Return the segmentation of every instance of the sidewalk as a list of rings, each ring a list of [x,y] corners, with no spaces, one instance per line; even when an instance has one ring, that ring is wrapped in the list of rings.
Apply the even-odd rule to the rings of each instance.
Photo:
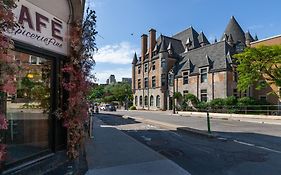
[[[88,164],[88,171],[85,175],[166,175],[190,175],[189,173],[170,160],[142,144],[115,128],[104,124],[99,120],[95,118],[94,121],[94,139],[89,139],[86,143],[86,157]]]

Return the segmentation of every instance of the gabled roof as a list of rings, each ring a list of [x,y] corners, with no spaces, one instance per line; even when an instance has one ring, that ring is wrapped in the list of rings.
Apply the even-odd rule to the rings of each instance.
[[[225,33],[228,37],[231,34],[235,44],[236,43],[239,41],[243,43],[245,43],[245,34],[241,27],[238,23],[234,17],[235,16],[232,16],[225,30],[223,35],[222,35],[221,39],[222,41],[225,37],[224,35]]]
[[[203,43],[208,44],[210,44],[208,40],[203,32],[200,32],[198,38],[199,44]]]
[[[178,40],[181,40],[183,46],[185,46],[185,44],[188,38],[192,41],[192,45],[191,45],[190,49],[192,49],[200,47],[198,39],[199,34],[192,28],[194,27],[190,27],[185,30],[176,34],[177,35],[171,36],[174,38]]]
[[[216,43],[207,45],[181,54],[182,59],[178,62],[178,68],[176,74],[177,76],[181,76],[183,70],[187,70],[190,69],[190,74],[194,74],[199,73],[199,68],[209,66],[210,70],[212,71],[228,69],[229,68],[228,64],[229,66],[228,60],[226,60],[227,54],[229,51],[230,47],[227,43],[226,41],[221,41]],[[193,68],[191,70],[190,67],[190,63],[192,63]]]

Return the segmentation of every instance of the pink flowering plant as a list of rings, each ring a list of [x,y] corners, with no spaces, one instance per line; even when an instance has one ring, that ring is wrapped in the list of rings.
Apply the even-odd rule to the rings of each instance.
[[[3,33],[6,32],[12,31],[16,24],[12,10],[16,7],[15,0],[0,0],[0,131],[3,136],[3,131],[8,129],[8,122],[5,116],[5,109],[3,109],[4,103],[4,99],[7,93],[12,94],[16,93],[16,85],[14,80],[14,76],[17,70],[17,66],[14,61],[14,57],[10,54],[10,50],[13,49],[13,41],[8,36]],[[2,143],[3,141],[2,137],[0,139],[0,161],[4,161],[6,159],[7,153],[6,145]]]
[[[67,153],[70,159],[76,159],[79,155],[79,149],[83,141],[85,134],[84,129],[84,125],[88,120],[88,105],[87,98],[90,88],[90,84],[89,80],[95,77],[91,76],[91,71],[95,63],[92,55],[96,50],[95,37],[97,33],[95,29],[96,19],[95,11],[87,9],[85,18],[82,20],[74,22],[72,25],[70,33],[70,56],[66,64],[62,67],[63,78],[62,85],[63,89],[67,92],[67,103],[57,112],[57,116],[64,121],[64,125],[67,129]]]

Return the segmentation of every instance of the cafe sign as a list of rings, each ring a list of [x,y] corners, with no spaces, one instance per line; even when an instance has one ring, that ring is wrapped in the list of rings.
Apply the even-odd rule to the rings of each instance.
[[[67,55],[67,47],[68,49],[67,40],[67,25],[65,22],[42,9],[25,0],[20,0],[17,2],[17,6],[13,11],[15,15],[17,23],[20,24],[13,30],[8,32],[8,35],[12,37],[12,39],[16,40],[32,45],[45,49],[55,52],[60,54]]]

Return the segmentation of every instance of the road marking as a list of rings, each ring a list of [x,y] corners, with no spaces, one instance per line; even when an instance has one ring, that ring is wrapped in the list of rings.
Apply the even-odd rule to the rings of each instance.
[[[269,151],[276,153],[281,154],[281,151],[276,150],[269,148],[261,146],[260,146],[253,144],[245,142],[239,141],[234,139],[233,141],[237,143],[249,146],[261,149]]]

